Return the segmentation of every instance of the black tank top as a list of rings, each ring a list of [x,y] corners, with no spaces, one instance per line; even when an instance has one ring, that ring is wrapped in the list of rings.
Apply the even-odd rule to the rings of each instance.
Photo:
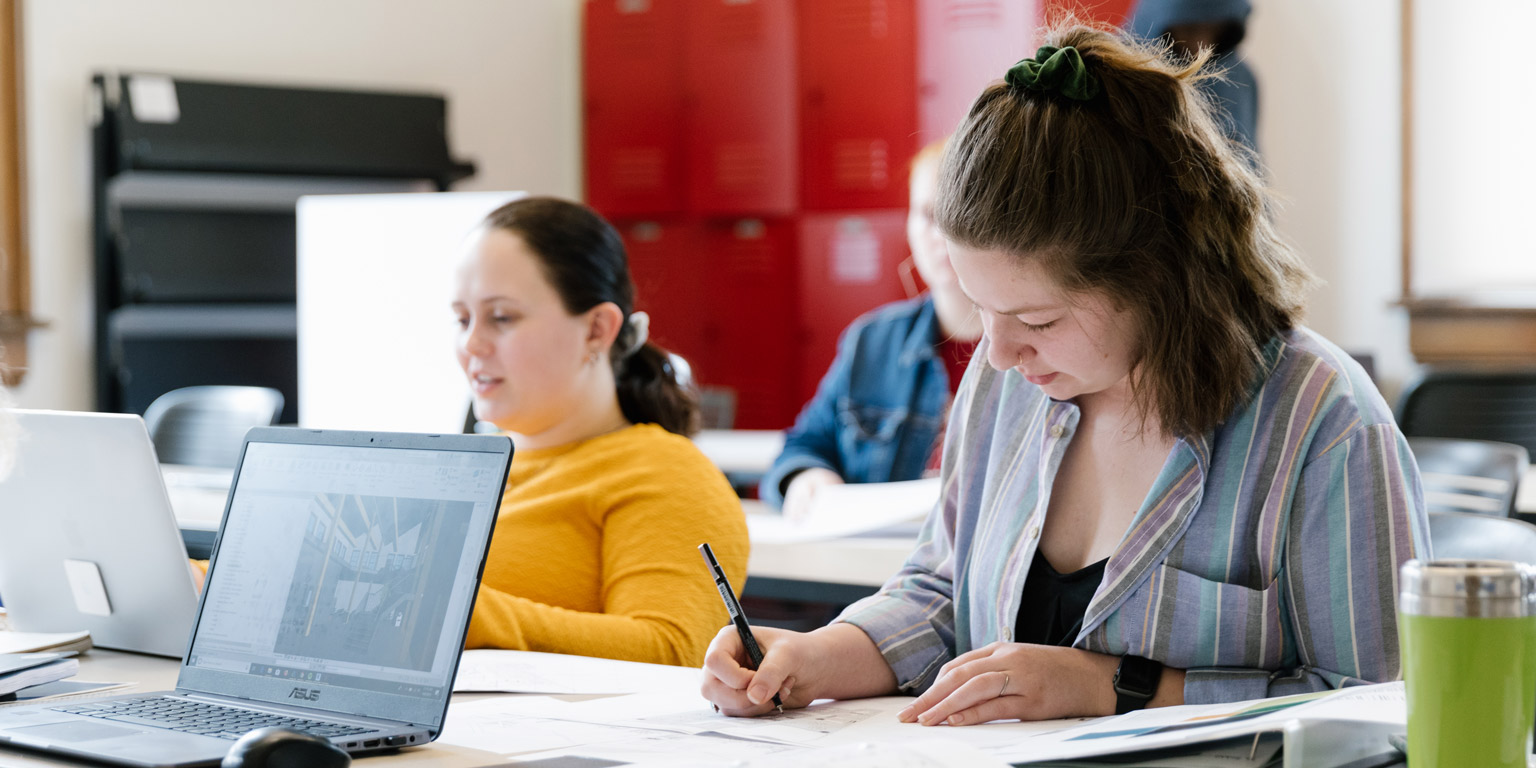
[[[1087,607],[1103,578],[1107,558],[1068,574],[1058,573],[1037,549],[1027,576],[1016,620],[1014,642],[1060,646],[1070,646],[1080,631]]]

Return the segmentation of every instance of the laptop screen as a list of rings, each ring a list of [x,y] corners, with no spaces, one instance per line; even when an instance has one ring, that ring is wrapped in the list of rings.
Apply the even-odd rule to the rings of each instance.
[[[248,442],[231,498],[182,677],[182,687],[420,723],[421,713],[441,712],[448,694],[505,477],[506,453],[256,441]]]

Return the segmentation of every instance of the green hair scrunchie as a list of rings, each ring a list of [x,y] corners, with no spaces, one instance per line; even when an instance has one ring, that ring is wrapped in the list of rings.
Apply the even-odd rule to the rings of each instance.
[[[1004,78],[1005,82],[1012,87],[1044,92],[1056,92],[1070,99],[1081,101],[1091,100],[1099,93],[1100,87],[1099,81],[1089,70],[1077,49],[1071,46],[1062,47],[1042,46],[1036,53],[1034,58],[1021,60],[1007,71]]]

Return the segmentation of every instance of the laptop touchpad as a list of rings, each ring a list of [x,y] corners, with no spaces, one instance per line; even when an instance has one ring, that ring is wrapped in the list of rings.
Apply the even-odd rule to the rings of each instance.
[[[33,740],[40,739],[56,742],[73,742],[97,740],[139,734],[140,730],[101,723],[87,722],[67,722],[8,729],[7,733],[19,740]]]

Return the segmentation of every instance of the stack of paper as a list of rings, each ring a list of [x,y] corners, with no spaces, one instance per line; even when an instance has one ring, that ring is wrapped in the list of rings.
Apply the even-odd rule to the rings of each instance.
[[[941,490],[939,477],[918,480],[883,483],[832,485],[818,489],[804,520],[793,521],[777,516],[750,516],[748,521],[753,542],[794,542],[862,535],[885,534],[901,537],[915,537],[919,525],[938,503]]]
[[[44,652],[82,652],[91,648],[92,644],[89,632],[83,630],[78,632],[46,633],[0,631],[0,654]]]
[[[78,670],[78,662],[71,653],[42,653],[0,654],[0,701],[15,700],[17,692],[30,687],[54,682],[74,675]]]

